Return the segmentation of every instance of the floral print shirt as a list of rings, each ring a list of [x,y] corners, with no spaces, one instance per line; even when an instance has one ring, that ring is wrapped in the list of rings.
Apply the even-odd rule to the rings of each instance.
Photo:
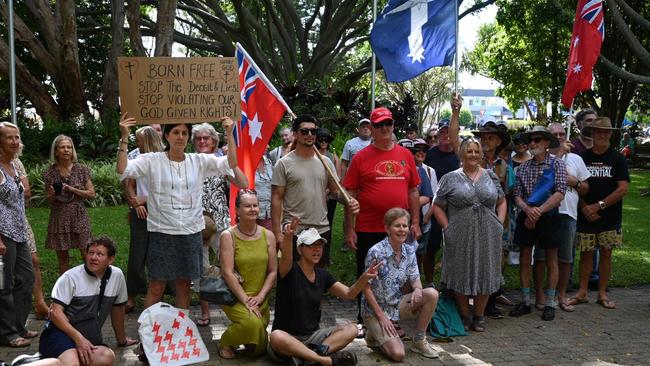
[[[370,248],[365,260],[365,265],[366,271],[375,261],[383,263],[379,271],[377,278],[372,281],[370,285],[373,293],[378,304],[389,318],[396,321],[399,320],[399,311],[398,307],[402,297],[402,288],[407,282],[412,283],[419,280],[419,272],[416,259],[416,253],[417,245],[413,245],[408,243],[402,244],[401,253],[399,261],[397,263],[395,254],[387,237]],[[364,296],[362,296],[363,314],[368,315],[376,316]]]

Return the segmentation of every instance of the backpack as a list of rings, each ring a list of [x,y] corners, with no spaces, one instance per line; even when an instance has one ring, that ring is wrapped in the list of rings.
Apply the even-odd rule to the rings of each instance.
[[[456,304],[453,298],[445,296],[440,296],[435,312],[428,326],[429,333],[435,338],[443,338],[459,336],[466,336],[467,334],[465,330],[460,316],[457,309]]]

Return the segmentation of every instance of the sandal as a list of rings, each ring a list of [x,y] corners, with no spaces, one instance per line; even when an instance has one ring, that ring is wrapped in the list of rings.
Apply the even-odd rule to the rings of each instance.
[[[612,300],[608,299],[599,299],[595,302],[598,304],[602,306],[603,308],[608,309],[615,309],[616,307],[615,303]]]
[[[226,359],[234,359],[236,356],[235,352],[233,351],[232,347],[225,347],[223,348],[219,345],[218,353],[221,358]]]
[[[356,338],[365,338],[367,333],[367,328],[362,324],[357,324],[358,333],[357,334]]]
[[[573,306],[565,301],[561,301],[563,302],[559,302],[559,305],[560,309],[566,312],[574,312],[575,310],[574,304]]]
[[[461,318],[463,325],[464,329],[466,332],[469,331],[472,326],[472,320],[470,316],[461,316]]]
[[[28,339],[37,337],[40,334],[36,331],[30,330],[26,330],[24,334],[23,333],[22,338]]]
[[[210,325],[211,321],[210,317],[206,317],[208,318],[201,318],[197,319],[196,325],[203,327]]]
[[[474,316],[473,322],[472,325],[473,330],[477,332],[484,332],[486,329],[486,323],[485,316]]]
[[[570,305],[576,306],[575,305],[588,303],[590,301],[585,297],[580,298],[578,297],[572,297],[566,302],[569,306]]]
[[[17,337],[11,341],[6,344],[5,346],[13,348],[20,348],[27,347],[31,345],[31,341],[22,337]]]

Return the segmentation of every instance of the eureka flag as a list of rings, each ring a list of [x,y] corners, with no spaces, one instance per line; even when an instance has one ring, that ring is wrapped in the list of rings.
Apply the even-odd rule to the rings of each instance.
[[[600,52],[605,31],[604,20],[604,10],[602,0],[579,0],[576,13],[571,41],[568,63],[566,80],[561,100],[563,105],[567,108],[571,108],[572,103],[575,96],[578,92],[591,89],[592,79],[593,81],[592,71]]]
[[[456,34],[455,21],[457,14],[455,0],[390,0],[373,25],[370,37],[370,42],[373,50],[384,69],[389,82],[401,82],[415,77],[434,66],[444,66],[451,65],[456,51]]]
[[[275,88],[268,80],[241,45],[237,42],[235,55],[238,63],[241,99],[241,120],[235,123],[234,134],[236,147],[228,147],[237,149],[238,165],[248,179],[250,188],[254,188],[255,172],[258,165],[279,122],[286,112],[291,110]],[[237,189],[236,185],[231,185],[231,222],[235,220],[234,205]]]

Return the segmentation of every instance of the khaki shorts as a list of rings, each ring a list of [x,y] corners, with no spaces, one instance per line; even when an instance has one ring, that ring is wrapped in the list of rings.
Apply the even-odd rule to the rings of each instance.
[[[399,336],[391,336],[384,333],[378,320],[375,316],[364,316],[364,324],[367,329],[366,337],[375,341],[381,346],[391,339],[395,338],[399,339]],[[411,312],[411,299],[412,293],[402,296],[402,298],[398,306],[400,318],[400,320],[415,319],[419,314],[419,310],[414,313]]]
[[[592,251],[598,248],[602,248],[609,249],[622,247],[622,232],[620,228],[615,230],[606,231],[598,233],[584,233],[578,232],[576,238],[576,249],[582,252],[587,251]]]

